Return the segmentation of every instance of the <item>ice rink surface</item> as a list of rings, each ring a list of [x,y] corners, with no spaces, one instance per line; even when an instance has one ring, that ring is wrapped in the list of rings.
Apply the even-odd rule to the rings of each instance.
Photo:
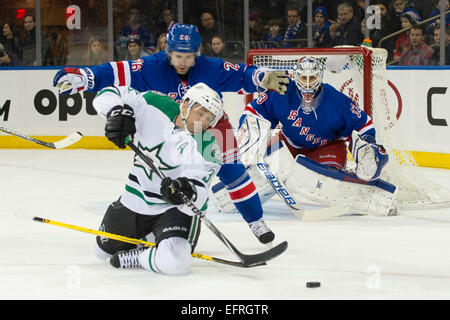
[[[17,299],[95,299],[228,300],[287,300],[354,299],[360,300],[397,299],[441,300],[450,298],[450,208],[406,211],[394,217],[348,216],[320,222],[301,222],[292,215],[282,202],[275,199],[264,205],[266,221],[276,234],[276,243],[286,240],[289,244],[287,251],[266,266],[246,269],[195,259],[189,274],[185,276],[165,276],[142,270],[117,270],[97,259],[93,253],[94,235],[35,222],[16,215],[38,216],[97,230],[108,204],[117,199],[124,186],[133,154],[125,151],[73,150],[0,150],[0,300]],[[266,250],[256,239],[238,214],[218,213],[212,204],[207,216],[242,253],[254,253]],[[235,260],[228,249],[204,226],[195,252],[226,259]],[[424,168],[422,172],[437,182],[450,188],[450,170]],[[313,289],[305,288],[306,281],[321,281],[321,287]]]

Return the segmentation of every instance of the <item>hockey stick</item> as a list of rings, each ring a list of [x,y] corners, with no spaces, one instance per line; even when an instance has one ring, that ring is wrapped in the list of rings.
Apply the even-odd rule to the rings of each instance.
[[[48,219],[34,216],[32,219],[34,221],[48,224],[56,226],[74,230],[83,232],[115,240],[133,244],[139,244],[143,245],[147,247],[152,247],[157,246],[153,243],[142,240],[123,236],[106,232],[91,229],[73,225]],[[206,260],[223,264],[239,267],[249,267],[238,262],[231,261],[193,252],[192,255],[195,258]],[[257,265],[265,265],[265,262],[262,263]]]
[[[0,130],[4,132],[15,136],[29,141],[49,148],[56,149],[62,149],[67,147],[73,144],[81,139],[82,135],[80,132],[75,132],[63,139],[59,141],[55,142],[47,142],[33,138],[18,132],[0,126]]]
[[[287,242],[285,241],[266,251],[258,254],[249,255],[241,253],[214,225],[185,195],[183,195],[182,199],[185,205],[189,207],[195,215],[199,217],[204,224],[209,228],[230,251],[240,259],[242,267],[251,267],[263,264],[263,263],[276,257],[282,253],[287,249]],[[153,171],[162,179],[166,176],[154,165],[153,161],[149,158],[133,143],[131,138],[128,138],[126,143],[145,163]]]

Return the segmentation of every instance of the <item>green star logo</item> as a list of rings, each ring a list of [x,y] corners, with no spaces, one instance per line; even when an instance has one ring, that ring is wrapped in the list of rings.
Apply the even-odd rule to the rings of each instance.
[[[155,166],[160,170],[171,170],[176,168],[179,166],[171,166],[164,161],[160,156],[161,150],[165,142],[162,143],[150,148],[143,146],[139,142],[138,145],[139,149],[148,157],[152,160]],[[142,168],[146,174],[150,181],[152,179],[154,172],[143,162],[141,160],[136,154],[134,157],[134,166]]]

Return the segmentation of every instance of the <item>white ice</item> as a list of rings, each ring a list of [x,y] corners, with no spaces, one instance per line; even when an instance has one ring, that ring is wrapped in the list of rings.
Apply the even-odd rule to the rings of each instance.
[[[292,215],[282,202],[274,199],[264,206],[266,221],[276,234],[276,243],[285,240],[290,244],[287,251],[266,266],[246,269],[195,259],[189,275],[176,277],[157,274],[142,270],[118,270],[97,259],[93,253],[94,235],[35,222],[17,215],[38,216],[92,229],[98,228],[107,205],[118,197],[124,186],[132,156],[130,151],[71,150],[0,150],[0,299],[199,299],[248,299],[252,300],[269,299],[450,299],[450,209],[432,209],[404,212],[395,217],[350,216],[319,222],[301,222]],[[238,214],[220,214],[212,206],[208,214],[211,221],[244,253],[254,253],[266,250],[256,239]],[[232,254],[204,225],[196,252],[212,256],[233,260]],[[423,168],[424,173],[437,182],[450,186],[450,170]],[[305,286],[306,281],[321,281],[321,288],[310,289]]]

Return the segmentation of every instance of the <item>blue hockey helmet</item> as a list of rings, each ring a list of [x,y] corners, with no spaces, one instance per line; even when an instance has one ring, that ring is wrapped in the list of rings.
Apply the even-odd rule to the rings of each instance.
[[[198,52],[202,43],[202,39],[198,30],[197,26],[193,25],[185,24],[174,23],[171,27],[166,37],[167,48],[169,51],[184,52]]]

